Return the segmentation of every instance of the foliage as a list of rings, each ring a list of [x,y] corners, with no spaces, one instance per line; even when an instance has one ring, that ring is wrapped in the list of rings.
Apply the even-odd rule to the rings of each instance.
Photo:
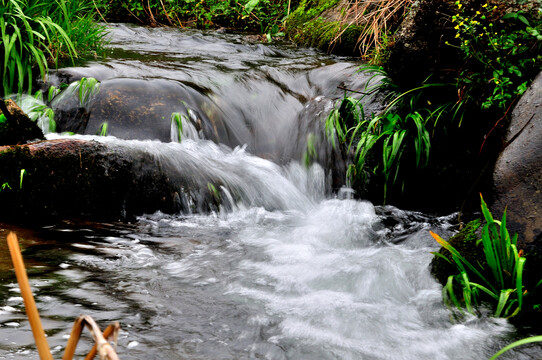
[[[108,132],[108,122],[103,122],[100,127],[100,130],[97,135],[102,136],[107,136]]]
[[[309,168],[311,164],[317,157],[317,153],[315,144],[317,139],[314,133],[313,134],[312,132],[307,135],[306,140],[306,147],[304,151],[302,156],[304,164],[306,168]]]
[[[540,19],[540,14],[517,12],[511,12],[503,15],[503,10],[486,2],[478,8],[471,8],[459,0],[455,1],[457,12],[452,18],[456,32],[455,40],[447,43],[460,49],[464,57],[464,64],[457,74],[457,86],[461,98],[467,98],[485,109],[496,108],[504,113],[513,101],[525,92],[531,80],[542,68],[542,23]]]
[[[506,227],[506,209],[501,221],[494,220],[485,202],[481,196],[481,207],[486,223],[483,228],[480,241],[483,246],[487,268],[482,267],[479,261],[475,263],[468,260],[449,243],[433,232],[431,234],[439,244],[451,253],[452,259],[458,270],[459,274],[449,276],[443,291],[443,296],[447,304],[456,306],[461,312],[463,306],[474,315],[477,307],[483,302],[489,303],[495,317],[511,317],[517,315],[522,309],[524,296],[528,294],[523,285],[523,271],[526,259],[517,248],[517,234],[511,238]],[[436,253],[435,255],[440,256],[448,261],[443,255]]]
[[[90,102],[95,95],[99,92],[100,88],[100,82],[96,79],[91,77],[87,78],[83,76],[80,80],[75,82],[74,85],[77,89],[78,95],[79,100],[82,107],[88,107]]]
[[[39,126],[44,134],[51,133],[56,131],[56,123],[54,119],[55,115],[53,109],[46,105],[43,100],[43,95],[41,91],[37,91],[33,96],[21,95],[17,96],[17,101],[16,101],[24,112],[33,121]]]
[[[64,0],[36,0],[32,1],[20,0],[1,0],[0,15],[0,33],[1,37],[0,50],[0,74],[3,80],[0,94],[5,95],[16,92],[31,91],[33,84],[33,68],[37,67],[40,76],[44,78],[50,65],[57,65],[60,59],[68,58],[73,60],[79,56],[78,51],[86,51],[94,49],[102,43],[105,35],[104,27],[98,25],[93,22],[93,13],[87,0],[68,1]]]
[[[384,176],[384,201],[386,201],[388,188],[401,179],[401,170],[405,172],[426,166],[429,160],[431,147],[431,136],[441,117],[449,115],[453,118],[461,116],[460,108],[462,104],[448,103],[434,107],[427,99],[427,93],[434,93],[436,89],[449,87],[449,84],[433,83],[425,83],[418,87],[402,92],[389,78],[382,68],[374,66],[367,66],[358,70],[373,74],[360,98],[345,96],[330,113],[326,121],[326,135],[335,147],[335,139],[353,155],[352,163],[348,171],[350,181],[364,182],[368,173]],[[386,93],[387,106],[380,114],[365,114],[362,101],[366,96],[373,96],[376,92]],[[373,161],[369,166],[367,160],[372,157]]]
[[[26,175],[26,169],[21,169],[19,175],[19,189],[22,189],[24,176]],[[9,184],[8,182],[4,182],[0,187],[0,192],[6,190],[12,190],[12,188]]]
[[[269,34],[269,36],[280,36],[279,28],[283,20],[288,13],[290,2],[283,0],[234,0],[230,1],[216,0],[166,0],[141,2],[137,0],[122,1],[116,0],[111,0],[106,2],[102,2],[99,7],[107,17],[122,20],[130,19],[155,26],[161,24],[173,25],[182,27],[193,26],[204,28],[212,28],[220,26],[234,27],[238,29],[257,31]]]

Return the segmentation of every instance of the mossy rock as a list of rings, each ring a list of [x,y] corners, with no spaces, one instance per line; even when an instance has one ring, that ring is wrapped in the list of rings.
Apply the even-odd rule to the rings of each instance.
[[[476,244],[477,240],[481,237],[481,219],[477,219],[470,222],[458,233],[448,240],[448,241],[463,257],[473,264],[480,264],[482,268],[486,268],[486,262],[482,244]],[[445,285],[449,276],[457,274],[458,270],[452,259],[452,256],[450,252],[444,248],[441,248],[439,252],[444,258],[437,256],[434,257],[431,263],[431,273],[441,284]],[[444,259],[445,257],[449,262]]]
[[[340,15],[346,8],[347,4],[339,0],[322,0],[318,1],[308,0],[303,0],[294,12],[290,15],[286,21],[286,31],[291,40],[298,44],[305,46],[318,48],[327,51],[339,54],[351,55],[356,52],[358,39],[361,33],[361,27],[354,25],[345,25],[340,20]],[[342,32],[342,34],[336,39],[337,35]]]

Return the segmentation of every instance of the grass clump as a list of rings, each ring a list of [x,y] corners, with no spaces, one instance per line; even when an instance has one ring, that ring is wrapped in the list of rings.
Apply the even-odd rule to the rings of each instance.
[[[339,101],[326,119],[326,133],[333,145],[337,145],[336,140],[350,158],[350,164],[347,172],[350,183],[356,188],[362,187],[369,176],[377,176],[383,178],[383,198],[385,203],[388,199],[388,191],[390,187],[399,184],[400,189],[404,189],[406,176],[414,169],[420,169],[427,165],[430,157],[432,137],[438,129],[441,118],[448,116],[453,118],[461,116],[460,108],[461,104],[450,103],[434,105],[429,99],[435,93],[448,89],[450,84],[428,82],[407,91],[400,90],[381,67],[373,66],[364,66],[358,71],[370,73],[371,77],[360,97],[348,96]],[[363,105],[363,99],[378,94],[385,94],[386,109],[377,114],[366,114]]]
[[[458,0],[448,20],[451,26],[444,32],[441,46],[449,51],[454,46],[457,50],[457,62],[441,69],[437,66],[426,80],[397,84],[378,66],[365,67],[360,70],[375,74],[381,83],[362,90],[364,97],[378,92],[385,94],[388,105],[381,114],[366,114],[354,88],[331,112],[325,124],[329,135],[336,136],[352,161],[348,174],[355,190],[363,189],[370,177],[379,177],[383,183],[383,200],[387,203],[394,193],[400,201],[406,197],[402,190],[425,180],[420,174],[425,174],[425,178],[440,176],[439,181],[466,187],[464,194],[482,185],[488,179],[484,169],[490,168],[502,144],[501,140],[513,106],[542,68],[542,13],[532,10],[511,12],[507,7],[480,2],[464,3]],[[386,22],[396,23],[394,18],[404,13],[385,8],[384,3],[375,0],[358,4],[355,13],[363,20],[361,45],[365,52],[373,56],[373,61],[380,59],[394,27]],[[411,5],[405,1],[397,4],[403,11]],[[435,161],[430,161],[434,154],[440,157]]]
[[[81,0],[69,1],[35,0],[31,1],[19,0],[0,0],[0,74],[2,78],[1,97],[13,93],[31,92],[36,74],[45,79],[49,66],[58,66],[59,60],[68,59],[73,61],[85,52],[95,50],[102,44],[106,33],[104,27],[97,25],[94,21],[91,2]]]
[[[524,298],[530,294],[524,283],[524,271],[526,259],[522,251],[517,249],[517,234],[511,237],[506,227],[506,209],[500,222],[494,219],[481,196],[481,208],[486,222],[482,229],[481,238],[477,240],[476,244],[482,244],[484,259],[468,259],[452,245],[433,232],[430,233],[440,245],[450,253],[448,257],[438,253],[434,253],[456,267],[457,274],[449,276],[443,289],[443,297],[448,305],[456,308],[462,313],[464,308],[471,314],[478,314],[480,306],[483,304],[489,307],[494,317],[514,317],[524,308]],[[533,291],[540,285],[541,281],[532,289]]]

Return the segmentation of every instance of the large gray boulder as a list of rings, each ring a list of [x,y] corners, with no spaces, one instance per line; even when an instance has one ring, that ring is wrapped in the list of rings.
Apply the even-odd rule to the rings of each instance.
[[[512,117],[505,140],[505,146],[496,163],[493,176],[494,197],[492,202],[491,209],[495,215],[501,215],[507,205],[507,220],[509,231],[519,233],[520,241],[527,243],[542,242],[542,72],[535,79],[530,87],[521,98],[512,114]]]

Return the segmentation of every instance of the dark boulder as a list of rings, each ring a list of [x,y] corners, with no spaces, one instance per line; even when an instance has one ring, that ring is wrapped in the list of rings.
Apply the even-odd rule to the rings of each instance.
[[[520,241],[527,243],[535,243],[542,244],[542,73],[540,73],[519,101],[512,114],[511,122],[507,131],[505,148],[500,155],[496,163],[493,175],[493,186],[494,194],[491,204],[491,209],[499,218],[507,206],[507,224],[511,233],[518,232]]]
[[[177,112],[184,114],[196,131],[203,131],[207,139],[216,140],[220,137],[226,138],[225,129],[220,117],[216,116],[211,119],[196,109],[202,108],[215,109],[216,107],[209,99],[187,85],[174,81],[158,79],[149,80],[120,78],[107,80],[100,83],[99,88],[84,101],[79,98],[79,88],[73,84],[51,102],[51,106],[55,111],[55,118],[58,132],[70,132],[93,135],[100,134],[103,124],[107,123],[107,134],[124,139],[137,139],[141,140],[150,139],[168,142],[172,140],[172,113]]]
[[[4,115],[0,117],[0,145],[8,145],[23,144],[29,141],[38,139],[41,140],[45,138],[42,131],[20,108],[13,100],[9,99],[4,101],[5,100],[0,99],[0,115]]]
[[[453,64],[457,64],[461,57],[457,49],[445,43],[445,39],[453,38],[454,31],[450,16],[454,14],[455,1],[447,0],[432,0],[430,1],[418,1],[414,3],[388,47],[388,58],[384,65],[389,75],[397,84],[406,88],[414,87],[420,84],[430,75],[434,74],[440,69],[454,68]],[[436,82],[436,78],[431,81]]]
[[[160,168],[150,154],[133,154],[122,148],[93,141],[62,139],[63,140],[44,141],[18,146],[0,146],[0,162],[2,170],[0,174],[0,184],[7,184],[0,193],[0,216],[1,220],[34,221],[56,219],[72,219],[81,218],[103,220],[129,219],[138,214],[154,212],[158,210],[169,213],[181,210],[176,186]]]

